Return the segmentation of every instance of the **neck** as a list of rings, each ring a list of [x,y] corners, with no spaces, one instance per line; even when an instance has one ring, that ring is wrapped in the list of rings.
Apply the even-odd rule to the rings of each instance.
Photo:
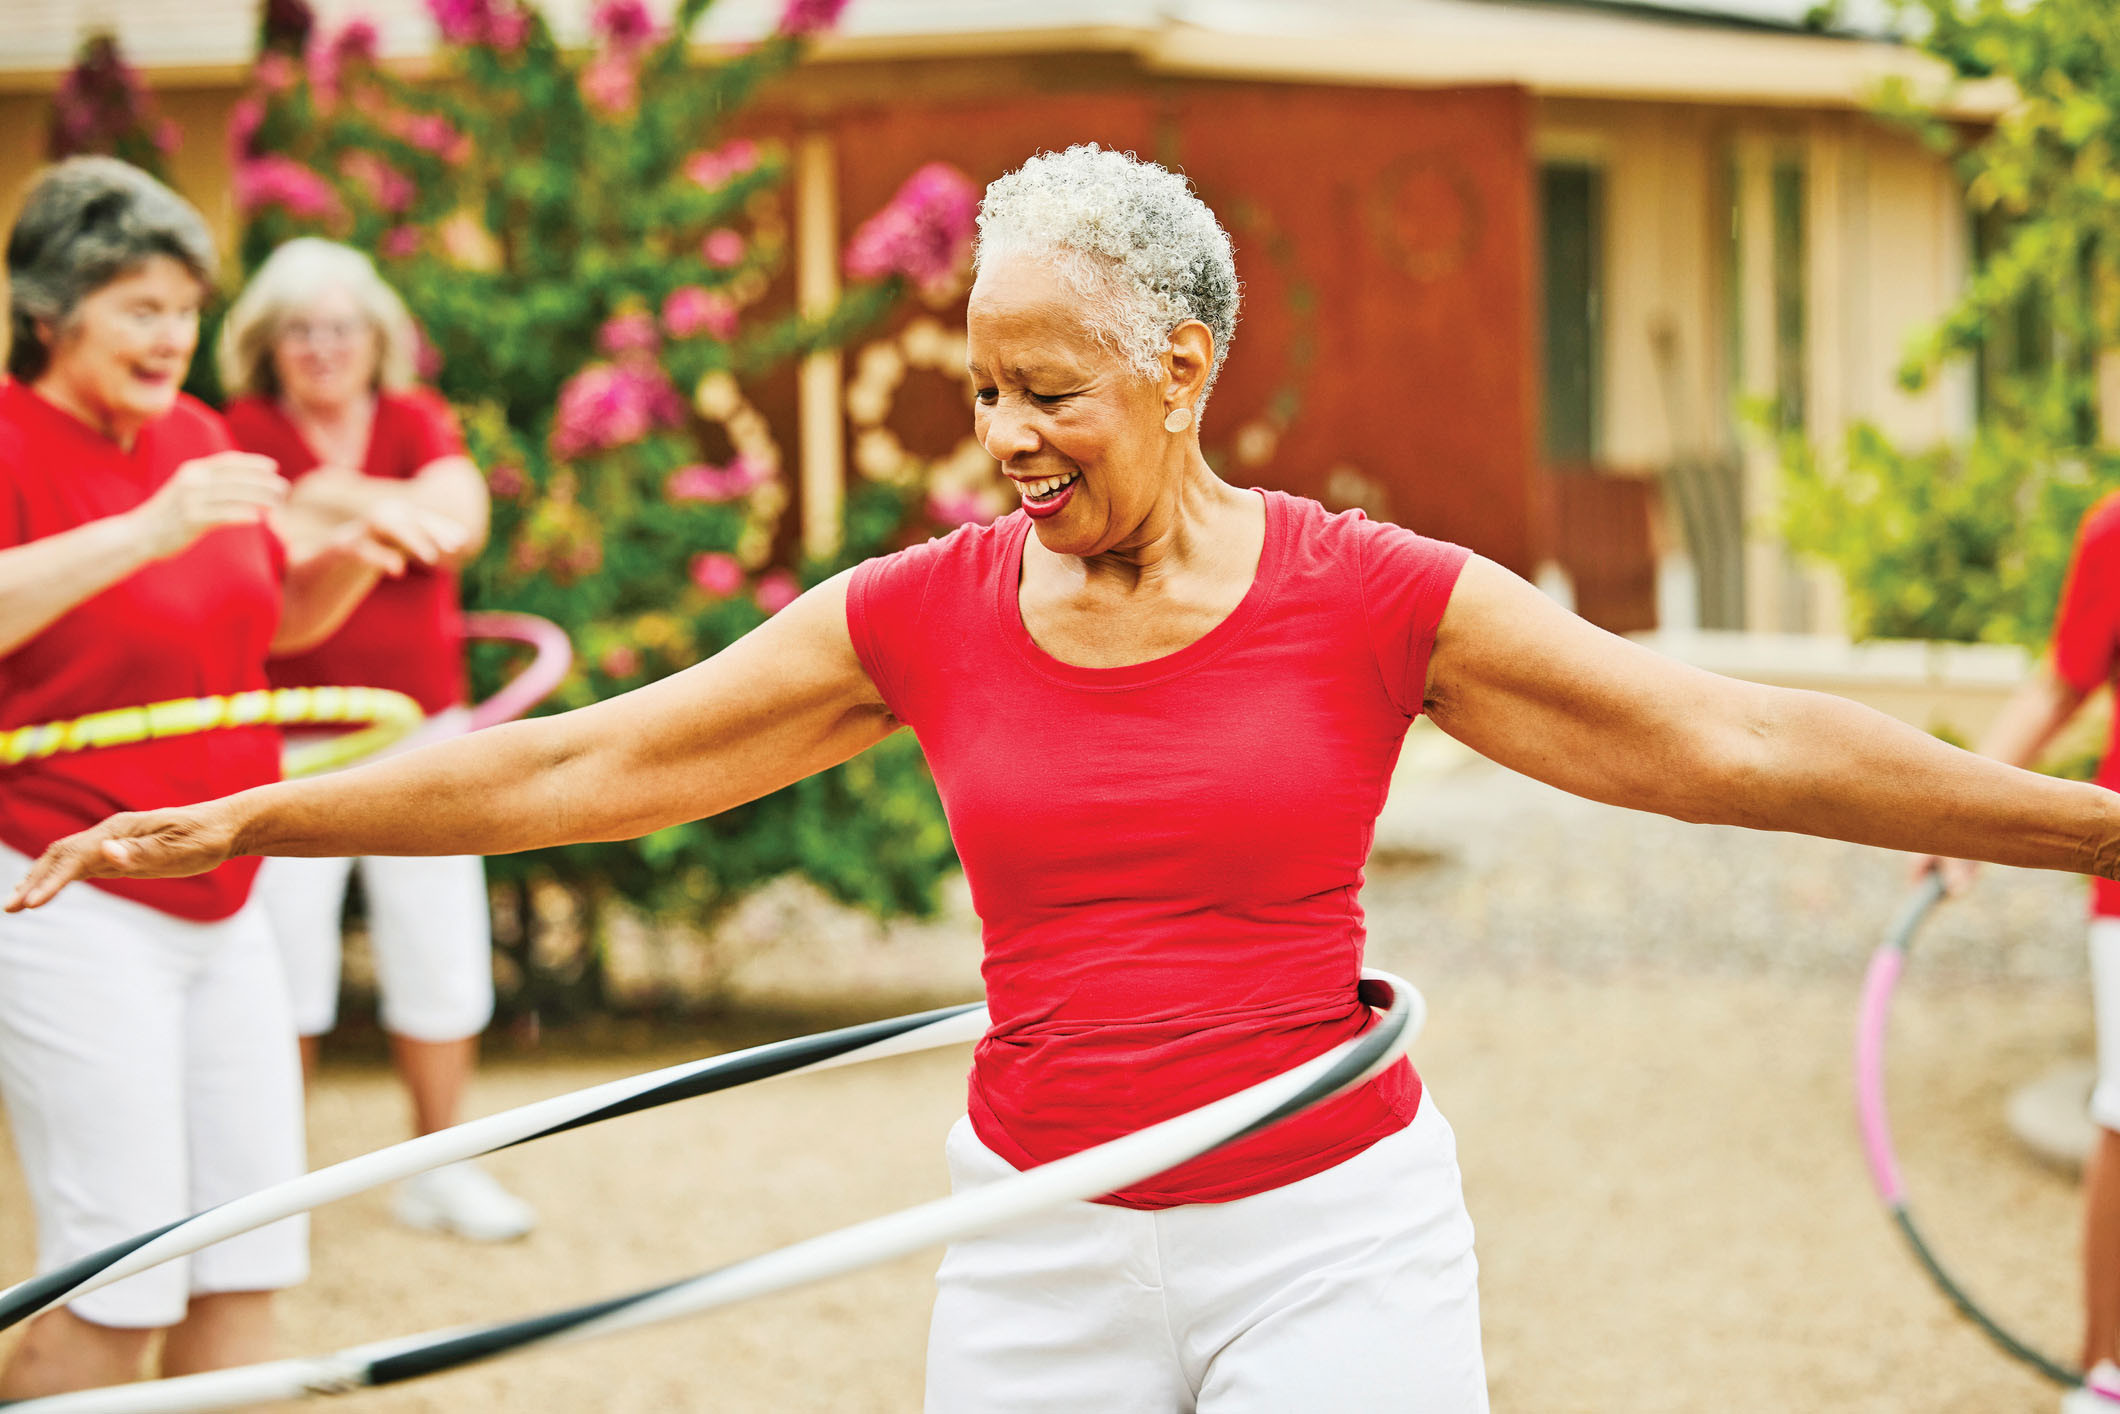
[[[1108,550],[1081,561],[1090,577],[1109,576],[1132,584],[1168,578],[1214,558],[1230,539],[1221,530],[1229,516],[1249,512],[1251,495],[1224,482],[1207,464],[1196,443],[1188,439],[1174,455],[1179,463],[1167,478],[1168,490],[1160,495],[1132,532]]]
[[[151,418],[111,407],[85,395],[63,378],[49,371],[31,384],[32,390],[49,403],[67,413],[127,451],[131,450],[141,430]]]
[[[365,392],[349,400],[337,402],[306,402],[284,393],[279,400],[282,407],[298,424],[311,428],[340,433],[365,428],[372,418],[376,398],[372,392]]]

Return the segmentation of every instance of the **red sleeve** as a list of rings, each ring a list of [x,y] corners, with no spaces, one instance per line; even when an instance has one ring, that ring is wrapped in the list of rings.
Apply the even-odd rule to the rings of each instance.
[[[437,395],[422,390],[402,396],[411,419],[410,445],[412,453],[410,475],[437,460],[465,454],[465,447],[456,415],[448,403]]]
[[[2055,671],[2064,683],[2088,693],[2114,677],[2116,650],[2120,650],[2120,495],[2109,496],[2094,506],[2079,529],[2076,546],[2061,599],[2053,634],[2052,653]]]
[[[0,548],[10,548],[24,543],[26,536],[26,519],[16,478],[23,460],[20,437],[9,427],[0,424]]]
[[[919,660],[926,594],[945,542],[933,541],[868,561],[856,567],[849,582],[847,602],[848,629],[859,660],[893,716],[898,720],[913,726],[915,707],[908,694],[903,666]]]
[[[1462,546],[1427,538],[1390,523],[1366,522],[1356,527],[1360,558],[1361,594],[1373,652],[1390,701],[1409,719],[1418,716],[1424,703],[1428,665],[1438,627],[1456,582],[1471,553]]]

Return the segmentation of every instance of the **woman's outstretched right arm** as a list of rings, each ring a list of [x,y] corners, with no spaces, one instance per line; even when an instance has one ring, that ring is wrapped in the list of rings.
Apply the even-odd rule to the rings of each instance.
[[[495,854],[566,843],[630,838],[731,808],[845,760],[897,728],[856,657],[846,623],[847,574],[817,587],[721,654],[659,682],[570,713],[498,727],[335,775],[262,787],[194,807],[120,815],[51,846],[6,903],[10,911],[43,903],[70,881],[89,877],[163,877],[201,872],[239,854],[326,856]]]

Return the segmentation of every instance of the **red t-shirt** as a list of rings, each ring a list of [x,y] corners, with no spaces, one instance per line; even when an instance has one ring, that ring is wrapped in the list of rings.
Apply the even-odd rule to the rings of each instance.
[[[2065,683],[2087,693],[2120,675],[2120,492],[2103,497],[2086,516],[2081,526],[2054,628],[2052,654],[2055,672]],[[2115,714],[2112,736],[2096,776],[2097,784],[2120,789],[2120,713]],[[2120,881],[2093,879],[2093,914],[2103,917],[2120,916]]]
[[[280,619],[283,558],[277,539],[261,524],[210,531],[177,555],[152,563],[72,609],[0,661],[0,730],[175,699],[266,688],[264,663]],[[214,412],[186,397],[143,431],[129,452],[17,382],[0,383],[0,549],[19,546],[136,508],[188,460],[232,448],[227,431]],[[0,767],[0,841],[28,856],[117,812],[195,803],[279,779],[279,736],[273,727],[249,727],[97,748]],[[97,880],[95,885],[182,918],[208,922],[235,913],[247,899],[259,860],[244,857],[196,877],[160,880]]]
[[[400,577],[382,580],[332,637],[307,653],[273,660],[268,671],[278,686],[366,686],[393,689],[413,697],[429,715],[463,703],[466,693],[458,583],[454,570],[412,566]],[[429,393],[383,393],[379,395],[361,473],[371,477],[408,480],[437,459],[464,454],[463,444],[449,406]],[[317,468],[321,460],[274,401],[252,396],[231,402],[225,414],[231,433],[241,448],[275,458],[284,476],[295,481]]]
[[[941,794],[984,931],[983,976],[993,1025],[975,1051],[968,1110],[981,1142],[1019,1169],[1051,1161],[1233,1093],[1360,1034],[1374,1023],[1356,992],[1366,933],[1358,895],[1374,828],[1406,730],[1421,709],[1430,647],[1467,550],[1280,493],[1266,493],[1266,538],[1252,587],[1226,620],[1180,652],[1134,666],[1098,670],[1065,664],[1038,648],[1022,624],[1017,593],[1029,519],[1022,512],[859,566],[849,587],[848,626],[860,659],[893,715],[916,730]],[[1420,1081],[1404,1062],[1354,1092],[1106,1200],[1137,1209],[1237,1199],[1323,1171],[1411,1122]]]

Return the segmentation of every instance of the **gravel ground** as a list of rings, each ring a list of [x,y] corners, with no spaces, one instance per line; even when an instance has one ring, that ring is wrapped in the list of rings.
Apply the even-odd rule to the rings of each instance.
[[[2055,1396],[1954,1316],[1907,1256],[1868,1192],[1849,1106],[1848,1054],[1859,970],[1906,888],[1902,860],[1814,840],[1680,825],[1570,800],[1420,736],[1381,828],[1368,891],[1373,961],[1420,982],[1433,1009],[1415,1058],[1457,1131],[1482,1257],[1485,1330],[1496,1411],[1863,1411],[1868,1414],[2053,1410]],[[948,1051],[741,1091],[563,1136],[491,1162],[546,1218],[527,1242],[488,1250],[395,1229],[378,1194],[318,1215],[315,1278],[285,1300],[289,1346],[310,1351],[453,1322],[518,1314],[653,1283],[934,1195],[944,1188],[939,1139],[961,1106],[963,1053]],[[2056,1352],[2075,1340],[2075,1189],[2019,1150],[2001,1120],[2009,1090],[2091,1044],[2082,979],[2082,885],[2064,878],[1997,870],[1928,927],[1894,1018],[1894,1116],[1915,1205],[1950,1262],[2012,1322]],[[485,1411],[897,1411],[916,1410],[932,1255],[656,1330],[352,1398],[350,1410]],[[748,1028],[700,1039],[684,1055],[976,992],[977,939],[966,914],[881,930],[785,885],[753,898],[716,941]],[[363,1065],[329,1066],[311,1104],[313,1160],[326,1163],[391,1141],[403,1119],[389,1077]],[[682,1058],[664,1049],[625,1055],[495,1062],[482,1074],[475,1102],[492,1110]],[[13,1165],[0,1163],[0,1274],[27,1271],[30,1235]]]

